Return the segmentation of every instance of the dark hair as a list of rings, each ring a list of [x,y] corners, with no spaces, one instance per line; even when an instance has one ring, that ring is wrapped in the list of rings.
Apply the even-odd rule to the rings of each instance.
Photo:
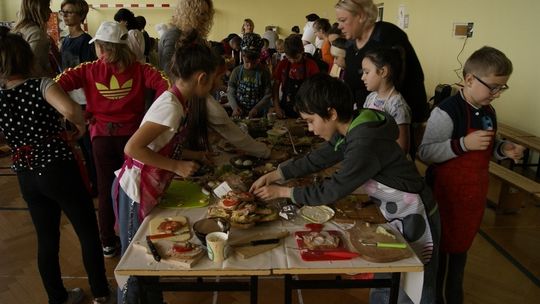
[[[328,31],[327,33],[328,35],[332,34],[336,34],[340,36],[342,35],[342,31],[339,29],[339,25],[336,23],[334,23]]]
[[[323,33],[328,34],[331,28],[331,26],[328,19],[324,18],[320,18],[316,20],[315,19],[313,26],[314,29],[318,31],[319,30],[321,30]]]
[[[386,65],[388,69],[388,77],[391,81],[394,86],[399,87],[402,81],[404,68],[404,58],[402,55],[403,53],[400,48],[396,47],[389,48],[387,47],[381,47],[368,51],[363,58],[367,58],[372,61],[377,68],[381,69]]]
[[[246,33],[243,37],[240,45],[241,47],[242,54],[251,60],[259,58],[263,45],[263,41],[259,35],[255,33]]]
[[[116,12],[114,16],[114,20],[118,22],[125,21],[127,22],[127,28],[128,30],[135,29],[139,29],[139,26],[135,17],[134,13],[128,9],[124,8],[121,8]]]
[[[310,22],[315,21],[320,18],[317,14],[313,13],[308,14],[305,18],[308,20],[306,21]]]
[[[186,124],[187,134],[190,134],[186,138],[185,146],[189,149],[197,151],[205,151],[209,150],[210,146],[208,138],[208,111],[206,101],[206,97],[199,97],[195,96],[188,100],[188,111]]]
[[[135,17],[138,27],[138,29],[142,31],[145,27],[147,22],[146,21],[145,17],[143,16],[137,16]]]
[[[27,41],[19,34],[10,33],[10,29],[4,26],[0,26],[0,79],[2,82],[9,77],[15,75],[20,75],[25,78],[31,76],[34,57],[34,55]]]
[[[65,5],[69,4],[73,5],[76,9],[78,11],[76,12],[81,18],[81,22],[85,20],[87,15],[89,11],[89,6],[87,2],[83,0],[63,0],[61,4],[61,8],[62,10]]]
[[[239,37],[239,35],[235,33],[230,33],[224,40],[225,42],[229,42],[231,40],[235,37]]]
[[[467,73],[479,74],[476,76],[487,76],[490,74],[497,76],[509,76],[513,71],[513,67],[512,62],[508,59],[504,53],[497,49],[488,46],[484,46],[473,53],[466,61],[464,65],[463,72],[464,78]]]
[[[217,64],[217,59],[215,54],[208,45],[208,43],[202,39],[197,30],[192,30],[187,33],[182,33],[176,45],[176,49],[170,64],[169,73],[175,79],[189,79],[195,72],[200,71],[210,74],[215,71]]]
[[[342,81],[321,72],[306,79],[300,87],[296,96],[295,106],[298,113],[302,112],[308,114],[316,114],[325,120],[330,118],[329,108],[335,109],[338,117],[338,121],[343,122],[347,122],[353,117],[353,97],[350,88]]]
[[[300,29],[299,26],[296,25],[292,27],[291,30],[292,32],[298,34],[300,33]]]
[[[296,56],[299,54],[304,53],[304,48],[302,40],[300,35],[296,34],[291,34],[285,39],[284,44],[284,50],[286,55],[292,57]]]
[[[336,38],[331,44],[331,45],[336,47],[337,48],[345,50],[347,49],[347,44],[348,40],[344,38],[340,37],[338,38]]]

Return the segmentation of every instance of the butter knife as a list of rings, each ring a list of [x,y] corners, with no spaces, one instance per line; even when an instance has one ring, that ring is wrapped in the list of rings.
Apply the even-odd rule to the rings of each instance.
[[[161,258],[161,257],[155,245],[152,241],[151,237],[150,236],[146,236],[146,238],[147,244],[152,254],[155,261],[160,262]]]

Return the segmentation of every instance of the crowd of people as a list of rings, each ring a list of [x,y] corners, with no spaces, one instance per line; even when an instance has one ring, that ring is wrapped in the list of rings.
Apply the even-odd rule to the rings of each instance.
[[[513,64],[500,50],[486,46],[474,52],[464,64],[462,90],[429,112],[421,64],[406,34],[394,24],[377,20],[377,9],[372,0],[340,0],[335,4],[336,24],[311,12],[301,34],[298,25],[282,40],[272,26],[266,26],[262,35],[256,34],[253,19],[244,19],[239,34],[232,33],[220,41],[208,41],[215,11],[212,0],[178,0],[170,25],[159,25],[157,43],[144,29],[147,20],[122,7],[111,20],[103,21],[93,37],[81,29],[90,7],[84,0],[63,0],[59,11],[70,33],[61,42],[58,61],[50,60],[51,41],[45,29],[51,11],[50,0],[22,0],[18,21],[13,29],[0,28],[0,128],[12,150],[13,164],[38,237],[38,267],[50,303],[79,303],[85,295],[81,289],[66,290],[62,282],[59,260],[60,214],[65,213],[78,235],[94,303],[137,303],[139,295],[134,278],[113,293],[105,277],[104,259],[124,253],[145,217],[152,211],[174,176],[191,177],[203,164],[212,165],[212,149],[207,135],[211,129],[246,153],[263,159],[271,156],[268,147],[247,135],[233,122],[232,117],[258,118],[273,112],[277,117],[305,119],[310,131],[327,142],[307,155],[286,163],[257,180],[249,190],[261,199],[287,198],[301,205],[321,205],[338,200],[361,187],[371,196],[389,223],[401,232],[425,266],[422,303],[463,303],[463,275],[468,251],[479,228],[487,192],[488,163],[491,157],[521,159],[523,147],[495,138],[497,126],[495,110],[490,104],[506,90]],[[342,162],[342,168],[329,178],[305,187],[284,187],[274,182],[303,176]],[[370,303],[387,303],[389,292],[384,289],[371,289]],[[420,176],[412,160],[417,156],[430,164],[426,180]],[[422,143],[414,142],[415,125],[428,122]],[[160,292],[147,292],[149,303],[163,303]],[[97,219],[92,205],[92,193],[98,197]],[[410,302],[406,294],[400,291],[400,303]],[[81,146],[82,158],[77,152],[75,145]],[[52,66],[59,61],[60,73]],[[224,95],[228,103],[219,103]],[[157,56],[150,55],[157,47]]]

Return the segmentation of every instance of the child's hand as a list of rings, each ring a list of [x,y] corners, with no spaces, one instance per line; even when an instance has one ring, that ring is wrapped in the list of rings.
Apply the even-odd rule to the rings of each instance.
[[[255,118],[257,115],[258,114],[258,110],[254,108],[250,110],[248,116],[251,120],[251,118]]]
[[[502,147],[502,151],[505,156],[511,159],[516,163],[523,157],[523,153],[526,148],[524,146],[510,142],[505,142]]]
[[[253,192],[257,197],[263,200],[270,200],[280,198],[290,198],[290,189],[291,188],[282,186],[274,185],[270,185],[259,188]]]
[[[261,188],[271,184],[272,183],[280,179],[280,177],[276,170],[262,176],[253,183],[249,191],[254,193],[256,191]]]
[[[241,117],[243,111],[242,110],[240,107],[237,107],[232,113],[232,117]]]
[[[481,150],[486,150],[489,146],[492,140],[494,135],[494,131],[478,130],[468,134],[464,139],[464,143],[466,150],[470,151]]]
[[[278,118],[285,118],[285,115],[282,109],[278,106],[274,108],[274,112],[275,112]]]
[[[184,161],[180,160],[176,162],[176,167],[173,171],[178,175],[182,177],[188,177],[194,174],[198,170],[200,166],[197,162],[191,161]]]

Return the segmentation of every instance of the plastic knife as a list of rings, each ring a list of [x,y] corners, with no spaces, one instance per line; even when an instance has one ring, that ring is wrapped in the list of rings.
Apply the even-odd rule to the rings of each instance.
[[[394,248],[403,249],[407,248],[407,244],[405,243],[395,243],[377,242],[361,240],[361,243],[365,246],[374,246],[382,248]]]
[[[147,244],[152,254],[155,261],[160,262],[161,258],[161,257],[155,245],[150,237],[151,236],[146,236],[146,238]]]

